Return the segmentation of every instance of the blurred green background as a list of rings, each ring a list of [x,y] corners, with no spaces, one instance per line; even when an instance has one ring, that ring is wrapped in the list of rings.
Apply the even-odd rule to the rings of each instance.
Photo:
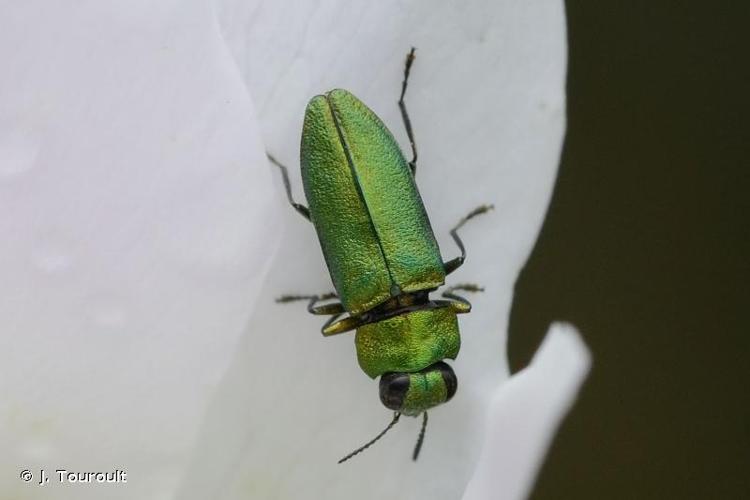
[[[748,277],[750,156],[750,6],[749,2],[643,1],[568,1],[567,8],[569,25],[568,130],[558,182],[540,238],[517,284],[510,324],[510,362],[514,371],[526,365],[552,320],[567,320],[579,327],[594,354],[594,368],[572,413],[563,424],[540,475],[533,499],[750,499],[750,348]]]

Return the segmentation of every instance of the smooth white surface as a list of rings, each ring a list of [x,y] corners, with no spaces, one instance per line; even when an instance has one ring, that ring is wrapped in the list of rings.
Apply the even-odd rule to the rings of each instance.
[[[3,2],[0,8],[0,232],[4,237],[0,254],[0,342],[0,498],[139,499],[172,498],[184,471],[199,423],[235,349],[278,240],[276,197],[263,153],[252,103],[218,31],[210,7],[202,2]],[[20,470],[41,468],[91,471],[128,470],[128,485],[37,486],[20,481]]]
[[[1,258],[0,441],[0,496],[12,498],[198,498],[459,498],[479,459],[491,394],[506,377],[505,334],[513,284],[536,238],[553,186],[564,129],[565,28],[562,2],[544,0],[445,2],[349,2],[155,1],[54,3],[34,0],[0,5],[0,230],[5,236]],[[377,398],[377,385],[357,368],[352,336],[324,339],[319,334],[321,319],[307,315],[303,305],[274,305],[273,297],[285,292],[328,292],[330,285],[313,229],[285,204],[278,174],[264,159],[265,146],[291,167],[296,196],[302,201],[297,165],[301,117],[309,96],[336,87],[348,88],[372,107],[406,146],[396,104],[404,56],[412,44],[418,48],[408,101],[420,154],[417,180],[446,260],[457,253],[447,231],[464,214],[480,203],[495,203],[496,210],[464,228],[469,260],[450,282],[479,281],[488,291],[472,298],[475,312],[460,319],[464,345],[455,366],[460,390],[451,403],[433,411],[420,463],[409,461],[419,422],[407,418],[379,444],[343,467],[335,461],[377,433],[390,417]],[[128,485],[36,487],[17,478],[21,468],[128,471]],[[545,450],[531,427],[526,457],[526,492]],[[572,398],[554,399],[560,388],[550,384],[551,415],[560,417]]]
[[[508,377],[505,353],[507,319],[515,280],[535,240],[551,194],[564,132],[565,28],[562,2],[539,1],[403,2],[249,2],[226,0],[217,3],[218,22],[258,108],[263,137],[272,154],[290,166],[296,197],[303,200],[297,165],[302,112],[310,96],[337,87],[347,88],[367,103],[390,127],[403,146],[408,145],[396,104],[407,50],[418,47],[407,99],[420,155],[417,181],[446,260],[458,253],[447,232],[458,219],[480,203],[494,203],[497,210],[468,224],[462,234],[468,250],[468,262],[449,279],[451,283],[471,281],[485,285],[487,292],[473,297],[474,313],[460,318],[463,342],[461,354],[453,365],[460,381],[458,393],[452,402],[432,412],[420,463],[413,464],[410,457],[420,422],[406,418],[382,441],[357,458],[339,467],[336,460],[377,434],[391,418],[379,402],[377,382],[369,380],[357,366],[352,335],[323,339],[318,332],[324,319],[309,316],[303,304],[274,305],[272,298],[285,293],[318,293],[332,289],[313,228],[288,207],[284,210],[285,233],[256,311],[247,326],[240,348],[210,409],[180,498],[202,499],[211,494],[226,499],[257,498],[459,499],[477,462],[491,393]],[[529,448],[530,461],[540,461],[544,452]]]
[[[568,324],[553,324],[543,342],[529,366],[498,387],[490,402],[485,443],[476,468],[464,494],[463,500],[513,500],[527,498],[541,463],[539,458],[544,456],[562,419],[568,411],[589,371],[591,362],[590,354],[577,331]]]

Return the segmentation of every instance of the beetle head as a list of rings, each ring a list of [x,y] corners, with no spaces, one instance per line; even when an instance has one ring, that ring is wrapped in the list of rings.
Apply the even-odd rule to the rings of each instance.
[[[383,404],[388,408],[406,415],[416,416],[430,408],[449,401],[455,393],[457,388],[457,379],[451,367],[444,362],[440,361],[417,372],[389,372],[382,375],[380,381],[380,398]]]

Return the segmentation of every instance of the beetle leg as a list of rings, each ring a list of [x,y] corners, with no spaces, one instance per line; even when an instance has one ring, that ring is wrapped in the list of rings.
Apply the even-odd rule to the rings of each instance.
[[[326,329],[330,327],[330,325],[336,321],[343,314],[334,314],[326,321],[321,329],[321,334],[322,332],[325,337],[326,333]]]
[[[312,298],[309,303],[307,309],[311,314],[320,315],[331,315],[333,314],[338,315],[342,314],[346,311],[340,302],[336,302],[319,306],[314,305],[319,301],[336,297],[336,294],[326,294],[318,297],[317,296]]]
[[[362,325],[363,321],[361,317],[348,316],[337,321],[336,320],[341,314],[334,316],[323,326],[322,331],[324,336],[329,336],[350,331],[355,329]]]
[[[269,160],[281,170],[284,185],[288,200],[294,209],[309,221],[310,221],[310,215],[308,207],[294,201],[291,190],[291,185],[288,174],[288,169],[270,154],[266,153]]]
[[[341,315],[346,311],[341,303],[337,302],[316,306],[315,304],[318,302],[338,297],[335,293],[327,293],[320,295],[284,295],[276,299],[276,303],[284,303],[302,300],[309,300],[307,309],[311,314],[318,315]]]
[[[454,291],[461,290],[471,292],[483,292],[484,288],[478,285],[470,283],[465,283],[448,287],[441,295],[456,302],[451,302],[451,306],[455,309],[456,313],[468,313],[471,309],[471,303],[463,297],[455,294]]]
[[[338,297],[335,293],[331,292],[320,295],[283,295],[275,300],[278,303],[285,303],[303,300],[309,300],[307,309],[311,314],[320,315],[332,315],[323,326],[321,330],[324,336],[329,336],[353,330],[362,324],[362,318],[349,316],[339,319],[343,314],[347,312],[341,303],[337,302],[316,306],[317,302]]]
[[[446,288],[441,295],[447,298],[459,300],[466,300],[454,294],[453,292],[459,290],[471,292],[483,292],[485,291],[484,287],[476,284],[470,283],[462,283]]]
[[[411,67],[415,58],[415,48],[412,47],[406,58],[404,72],[404,76],[400,98],[398,102],[404,124],[411,147],[413,155],[409,165],[413,175],[415,175],[416,170],[417,154],[413,131],[412,130],[410,118],[409,118],[404,99]]]
[[[461,255],[449,261],[444,263],[444,267],[446,275],[454,271],[464,263],[466,257],[466,253],[464,245],[457,232],[467,221],[478,215],[485,213],[494,208],[490,203],[489,205],[482,205],[476,208],[460,220],[456,226],[451,229],[450,234],[461,251]]]

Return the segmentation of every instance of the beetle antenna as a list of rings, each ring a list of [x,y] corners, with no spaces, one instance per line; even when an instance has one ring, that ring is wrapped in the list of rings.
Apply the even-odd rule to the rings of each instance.
[[[423,414],[423,420],[421,429],[419,434],[418,439],[413,452],[413,461],[416,461],[419,455],[424,439],[428,418],[426,410]]]
[[[395,411],[393,419],[385,429],[373,439],[367,443],[356,450],[352,452],[338,461],[339,465],[340,464],[346,461],[370,447],[370,446],[376,442],[386,434],[399,420],[401,413]]]

